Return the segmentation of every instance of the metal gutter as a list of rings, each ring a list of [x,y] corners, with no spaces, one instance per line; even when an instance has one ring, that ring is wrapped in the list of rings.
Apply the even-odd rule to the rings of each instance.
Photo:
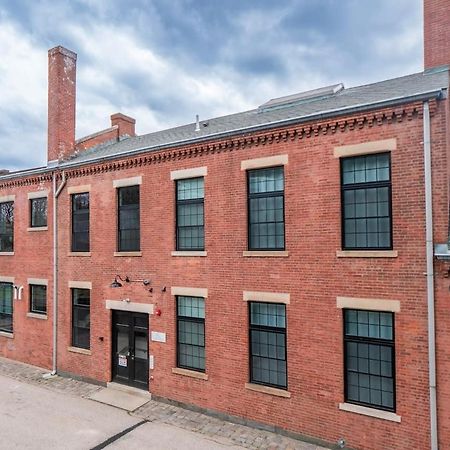
[[[304,116],[299,116],[236,129],[215,133],[200,137],[194,137],[152,146],[145,146],[119,153],[73,162],[69,161],[59,164],[57,168],[62,169],[67,169],[74,168],[89,164],[102,162],[108,160],[120,159],[124,157],[136,155],[145,152],[162,150],[181,145],[204,142],[209,140],[229,137],[245,133],[249,133],[264,130],[268,130],[279,127],[315,120],[327,119],[332,117],[375,109],[385,107],[408,103],[415,101],[424,101],[434,98],[438,99],[442,97],[444,88],[440,88],[432,90],[414,94],[404,97],[396,97],[378,102],[364,103],[347,107],[328,110]],[[46,167],[27,171],[0,176],[0,181],[12,179],[21,176],[35,175],[48,172],[55,169],[55,167],[50,168]]]
[[[423,143],[424,149],[425,200],[426,245],[426,266],[427,298],[428,320],[428,347],[429,369],[430,420],[430,428],[431,450],[438,450],[437,406],[436,395],[436,353],[435,330],[434,266],[433,227],[432,192],[431,146],[430,115],[428,101],[424,102],[423,127],[424,139]]]

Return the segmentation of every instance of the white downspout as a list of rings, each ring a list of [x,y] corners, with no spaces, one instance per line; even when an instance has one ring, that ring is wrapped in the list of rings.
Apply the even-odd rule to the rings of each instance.
[[[57,206],[58,198],[66,183],[65,171],[62,171],[62,180],[60,185],[57,189],[56,180],[57,178],[56,173],[52,173],[53,191],[53,328],[53,338],[52,361],[52,372],[43,376],[47,378],[57,374],[57,334],[58,326],[57,328],[58,308],[58,227],[57,216],[58,208]]]
[[[425,201],[426,223],[426,261],[428,322],[428,343],[429,365],[430,412],[430,418],[431,450],[438,450],[437,406],[436,393],[436,353],[435,330],[434,272],[434,267],[433,260],[434,256],[433,241],[433,222],[432,197],[431,147],[430,115],[428,102],[424,102],[423,116],[424,132],[424,163],[425,185]]]

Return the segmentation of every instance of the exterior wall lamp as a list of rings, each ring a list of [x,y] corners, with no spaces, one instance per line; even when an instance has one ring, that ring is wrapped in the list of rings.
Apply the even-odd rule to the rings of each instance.
[[[150,285],[151,281],[147,279],[138,279],[134,280],[129,277],[130,276],[126,276],[123,279],[120,275],[116,275],[114,280],[109,287],[114,288],[121,288],[123,285],[123,283],[142,283],[144,287]],[[152,292],[153,288],[149,288],[149,291]]]

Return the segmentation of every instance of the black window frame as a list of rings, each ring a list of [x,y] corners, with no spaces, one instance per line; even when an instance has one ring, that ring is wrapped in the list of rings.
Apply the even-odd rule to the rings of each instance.
[[[0,312],[0,319],[2,319],[2,316],[9,316],[10,318],[10,325],[11,323],[10,329],[0,327],[0,332],[2,332],[12,334],[14,331],[14,287],[13,283],[4,282],[0,282],[1,287],[5,286],[9,286],[11,290],[11,313],[9,314],[2,312]]]
[[[248,319],[249,329],[248,333],[249,345],[249,382],[251,383],[288,391],[288,363],[287,340],[287,308],[285,303],[276,303],[260,301],[250,301],[248,304]],[[271,333],[284,334],[284,342],[285,356],[284,360],[280,358],[265,358],[268,359],[274,359],[282,361],[285,361],[286,371],[286,384],[284,385],[263,382],[254,379],[253,370],[253,352],[252,331],[263,331]],[[252,324],[251,308],[252,304],[262,304],[282,306],[284,307],[284,316],[285,324],[284,328],[261,325],[256,325]]]
[[[34,284],[30,284],[29,287],[29,311],[34,314],[47,315],[47,287],[46,285]],[[39,310],[34,307],[34,288],[44,288],[45,292],[45,310]]]
[[[285,169],[284,165],[278,165],[274,166],[246,170],[247,186],[247,247],[248,251],[285,251],[286,247],[286,234],[285,211]],[[250,205],[252,199],[259,198],[279,197],[282,196],[283,212],[283,247],[253,247],[251,244],[251,209]],[[269,169],[281,168],[283,173],[283,191],[273,191],[261,193],[250,193],[250,175],[255,172],[262,171]]]
[[[176,367],[184,369],[194,371],[202,373],[206,373],[206,320],[205,322],[206,314],[206,305],[205,298],[201,297],[181,295],[177,295],[176,298]],[[180,322],[187,322],[192,323],[203,324],[203,339],[204,345],[187,344],[192,346],[197,347],[203,348],[204,356],[205,367],[201,368],[185,365],[180,363],[180,347],[179,330],[179,326]],[[204,304],[205,317],[202,318],[189,316],[181,316],[178,309],[179,303],[179,299],[183,297],[202,299]]]
[[[141,251],[141,233],[140,214],[141,192],[140,185],[133,185],[131,186],[125,186],[117,188],[117,244],[117,252],[137,252]],[[121,212],[125,210],[132,210],[136,208],[138,218],[137,222],[139,228],[123,228],[121,218]],[[127,248],[123,245],[122,240],[121,232],[127,230],[138,230],[138,236],[137,240],[138,244],[136,248]],[[121,193],[129,189],[137,189],[138,193],[138,202],[134,204],[130,205],[120,205],[121,201]]]
[[[0,205],[0,253],[6,253],[14,251],[14,201],[8,201],[6,202],[1,202]],[[9,217],[10,221],[11,225],[10,229],[10,233],[3,233],[1,232],[3,217],[2,208],[8,208],[7,204],[11,208]],[[3,249],[3,243],[5,238],[11,244]],[[7,221],[8,217],[4,217],[5,221]],[[7,225],[5,225],[6,230]]]
[[[71,343],[72,347],[90,350],[91,327],[90,320],[91,293],[90,289],[75,288],[71,288],[71,304],[72,308],[71,325]],[[85,310],[87,309],[89,310],[89,327],[83,326],[85,327],[75,324],[75,310]],[[88,293],[89,299],[89,305],[76,304],[76,293],[79,291],[83,291],[84,294]],[[87,329],[89,330],[88,335],[88,345],[86,346],[81,343],[77,333],[78,328]]]
[[[31,198],[30,201],[30,228],[34,228],[47,227],[48,225],[48,198],[46,197],[38,197],[36,198]],[[33,207],[34,204],[42,201],[46,202],[45,203],[45,216],[43,216],[43,218],[42,222],[38,223],[36,223],[35,209]]]
[[[71,251],[78,253],[90,252],[90,192],[81,192],[77,193],[71,194]],[[82,216],[87,216],[88,227],[88,231],[75,231],[75,224],[78,219],[84,217]],[[88,207],[81,209],[75,209],[76,205],[76,198],[79,196],[87,196],[88,200]],[[87,248],[82,246],[78,246],[80,242],[77,238],[77,235],[87,235],[87,239],[81,241],[82,242],[87,241]]]
[[[175,215],[176,251],[205,251],[205,206],[204,197],[195,199],[186,199],[180,200],[178,197],[178,191],[179,183],[188,180],[203,179],[203,191],[204,187],[205,177],[201,176],[202,177],[197,177],[181,179],[175,180],[175,200],[176,208]],[[203,225],[201,226],[198,225],[194,226],[180,226],[178,218],[179,208],[182,205],[188,205],[187,204],[194,205],[203,205]],[[203,247],[188,247],[180,246],[180,228],[195,228],[202,228],[203,238]]]
[[[341,196],[341,249],[347,251],[376,251],[393,250],[393,228],[392,205],[392,167],[391,152],[378,152],[380,153],[358,155],[340,158],[340,174]],[[360,189],[384,188],[388,188],[388,203],[389,201],[388,211],[390,222],[389,235],[390,233],[390,242],[388,246],[369,247],[348,246],[345,245],[345,201],[344,199],[345,191],[356,191]],[[387,155],[389,159],[389,180],[385,181],[381,181],[363,182],[344,185],[344,172],[343,167],[346,160],[372,156],[377,156],[380,155]],[[364,217],[367,218],[374,218],[376,217]],[[378,219],[380,216],[376,216]]]
[[[343,335],[344,377],[344,401],[347,403],[362,406],[373,409],[381,410],[396,413],[396,363],[395,340],[395,314],[390,311],[374,311],[381,313],[390,314],[392,318],[392,340],[385,339],[359,336],[348,336],[346,332],[346,312],[351,311],[374,312],[366,310],[354,308],[343,308]],[[373,345],[389,347],[391,351],[392,377],[387,377],[392,379],[393,393],[393,407],[391,408],[382,405],[349,399],[348,392],[348,386],[347,353],[347,343],[349,342],[373,344]]]

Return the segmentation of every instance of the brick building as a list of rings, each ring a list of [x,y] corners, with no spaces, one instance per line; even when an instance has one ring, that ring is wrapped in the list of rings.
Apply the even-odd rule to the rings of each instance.
[[[133,119],[122,114],[111,115],[111,127],[75,141],[76,54],[59,46],[49,51],[48,166],[0,176],[0,355],[100,383],[114,381],[150,391],[154,396],[267,425],[332,444],[343,438],[351,449],[450,449],[450,362],[446,347],[450,341],[449,278],[449,229],[450,107],[448,97],[450,53],[450,8],[447,0],[425,0],[425,72],[351,89],[338,85],[269,101],[254,110],[136,137]]]

